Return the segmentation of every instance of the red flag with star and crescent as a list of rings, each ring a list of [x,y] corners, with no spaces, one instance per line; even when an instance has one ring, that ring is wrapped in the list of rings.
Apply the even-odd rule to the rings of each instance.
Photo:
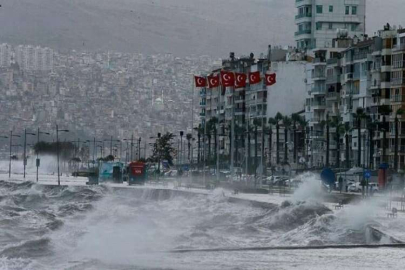
[[[198,76],[194,76],[195,80],[195,83],[196,87],[206,87],[207,85],[207,83],[206,78]]]
[[[233,72],[225,71],[221,71],[221,78],[222,86],[227,87],[231,87],[235,86],[235,76]]]
[[[275,84],[276,82],[276,74],[274,73],[272,74],[265,74],[265,82],[266,86],[270,86]]]
[[[260,82],[261,80],[260,76],[260,72],[258,71],[254,72],[249,73],[249,82],[252,86],[252,84],[256,84]]]
[[[217,87],[220,85],[220,80],[218,75],[216,76],[208,76],[208,88],[212,88]]]
[[[235,88],[239,88],[246,87],[246,85],[247,75],[243,73],[236,73],[235,76]]]

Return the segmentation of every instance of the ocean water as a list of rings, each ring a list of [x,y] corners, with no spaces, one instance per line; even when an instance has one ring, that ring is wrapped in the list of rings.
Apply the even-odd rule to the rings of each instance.
[[[103,186],[71,187],[44,186],[29,182],[19,183],[0,181],[0,269],[209,269],[395,269],[402,269],[405,254],[402,250],[386,248],[369,250],[365,249],[291,250],[173,253],[174,250],[284,246],[312,246],[354,244],[370,244],[387,243],[387,239],[378,239],[371,234],[369,226],[375,222],[367,209],[362,206],[349,212],[334,214],[322,202],[315,200],[302,200],[308,187],[299,192],[294,200],[286,201],[280,206],[256,207],[246,204],[230,203],[220,189],[207,196],[166,190],[136,189],[114,189]]]

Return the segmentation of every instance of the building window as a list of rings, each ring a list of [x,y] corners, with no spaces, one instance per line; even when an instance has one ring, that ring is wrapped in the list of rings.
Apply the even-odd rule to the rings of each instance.
[[[350,14],[350,6],[346,6],[345,9],[345,14],[348,15]]]
[[[318,14],[322,14],[323,12],[323,6],[321,5],[317,5],[316,8],[316,10]]]
[[[333,29],[333,23],[329,23],[329,29]]]
[[[357,6],[352,6],[352,15],[357,15]]]
[[[357,25],[356,24],[352,24],[351,27],[351,31],[356,31],[357,29]]]
[[[316,25],[316,30],[321,30],[322,28],[322,23],[321,22],[317,22]]]
[[[333,13],[333,6],[331,4],[329,7],[329,12],[332,13]]]

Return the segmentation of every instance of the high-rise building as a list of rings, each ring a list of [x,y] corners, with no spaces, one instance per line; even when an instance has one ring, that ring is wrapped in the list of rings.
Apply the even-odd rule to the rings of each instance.
[[[24,70],[41,71],[51,71],[53,68],[53,50],[49,48],[43,48],[38,46],[34,47],[30,45],[26,46],[20,45],[15,48],[15,61],[19,64],[20,68]]]
[[[298,13],[295,18],[295,23],[297,26],[297,30],[295,33],[295,40],[297,44],[297,48],[304,50],[308,50],[318,48],[327,48],[332,47],[332,40],[336,37],[336,33],[343,30],[351,37],[364,35],[365,31],[365,19],[366,5],[365,0],[295,0]]]
[[[3,43],[4,44],[0,44],[0,67],[6,67],[10,66],[11,62],[12,54],[11,46],[7,44]]]

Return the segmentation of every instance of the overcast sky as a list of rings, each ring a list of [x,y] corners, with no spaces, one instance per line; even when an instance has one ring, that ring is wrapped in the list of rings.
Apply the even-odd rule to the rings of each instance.
[[[265,52],[268,44],[277,45],[294,45],[294,30],[295,0],[0,0],[2,7],[0,11],[0,42],[46,45],[56,49],[112,50],[128,52],[155,53],[171,52],[178,55],[205,54],[216,56],[225,56],[231,51],[242,54]],[[405,0],[367,0],[367,32],[371,34],[388,22],[393,25],[402,23],[405,27]]]

